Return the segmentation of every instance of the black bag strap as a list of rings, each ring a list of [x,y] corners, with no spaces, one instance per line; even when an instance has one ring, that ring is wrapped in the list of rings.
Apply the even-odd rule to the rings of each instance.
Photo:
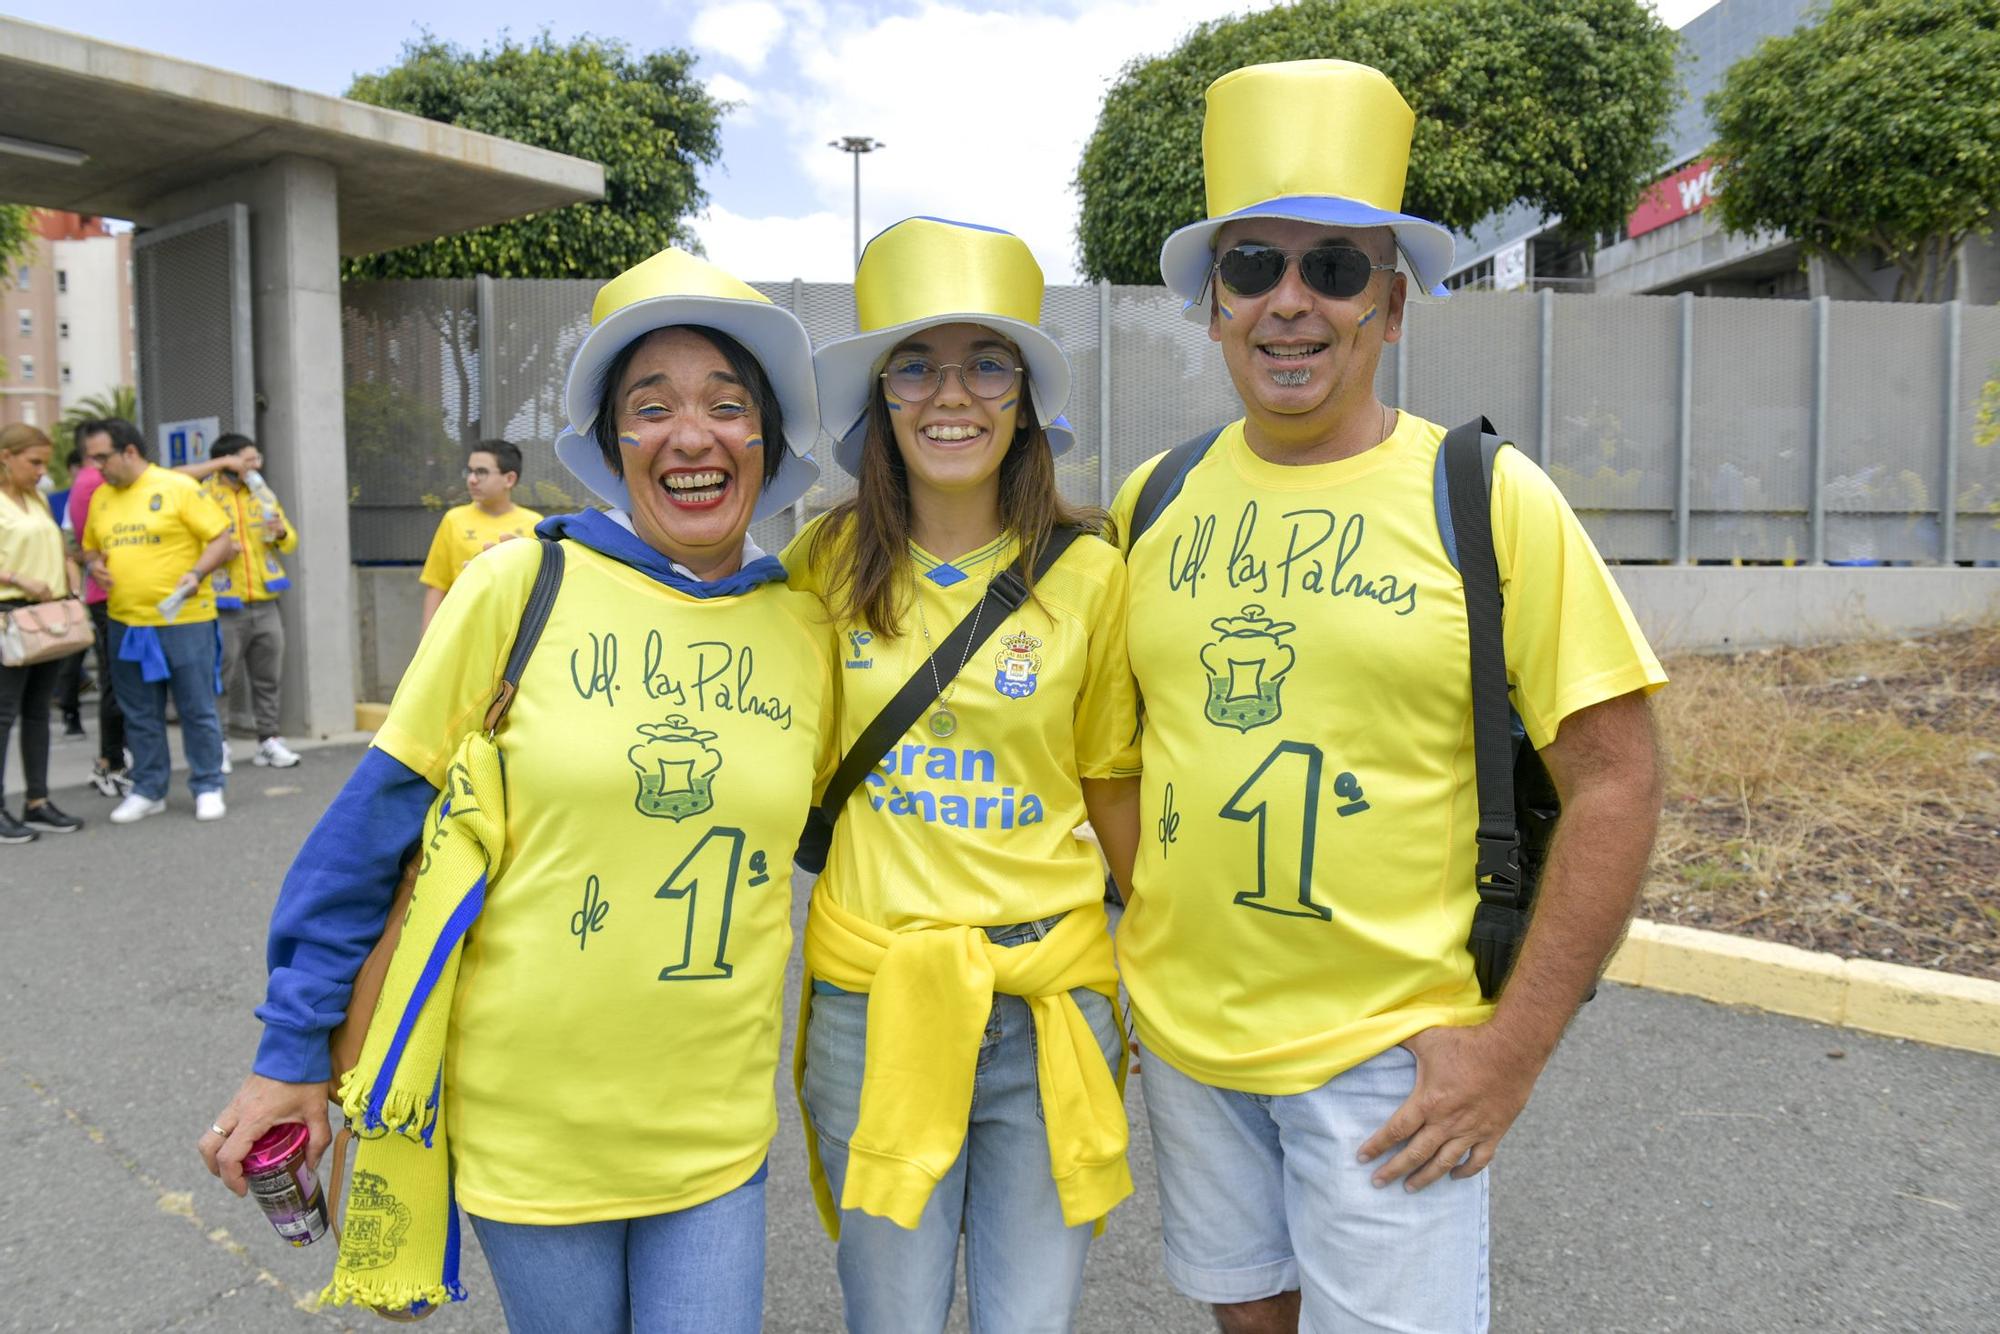
[[[1124,549],[1129,552],[1141,535],[1150,528],[1177,495],[1188,473],[1214,443],[1225,427],[1218,426],[1177,446],[1162,457],[1143,483],[1134,507],[1130,533],[1124,538]]]
[[[979,642],[983,643],[1029,596],[1023,557],[993,578],[979,602],[935,647],[930,655],[859,735],[829,781],[820,804],[810,812],[796,860],[809,871],[822,869],[834,822],[865,775],[911,727],[937,697],[936,681],[954,678],[973,647],[974,626],[980,627]],[[1035,580],[1040,581],[1083,532],[1080,528],[1061,526],[1052,530],[1033,567]]]
[[[495,696],[486,713],[484,729],[489,737],[495,732],[509,709],[526,666],[544,630],[563,578],[566,558],[558,541],[543,537],[541,542],[541,558],[535,579],[523,608],[518,629]]]
[[[1481,437],[1492,434],[1492,426],[1482,417],[1450,430],[1442,445],[1453,540],[1464,589],[1468,630],[1478,816],[1476,886],[1479,899],[1469,943],[1483,996],[1495,997],[1525,926],[1526,903],[1519,834],[1515,813],[1514,750],[1502,628],[1502,600],[1491,526],[1490,459]]]

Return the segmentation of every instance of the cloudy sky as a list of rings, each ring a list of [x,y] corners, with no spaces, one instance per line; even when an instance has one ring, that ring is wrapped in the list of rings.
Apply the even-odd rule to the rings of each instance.
[[[845,280],[852,265],[852,158],[827,146],[837,135],[869,135],[887,146],[862,161],[863,238],[901,217],[923,212],[1002,226],[1026,238],[1053,282],[1075,279],[1075,202],[1069,183],[1106,87],[1129,59],[1165,53],[1195,22],[1267,6],[1272,0],[885,0],[864,5],[838,0],[600,0],[584,8],[541,0],[457,0],[413,5],[370,0],[301,7],[214,0],[195,6],[104,0],[83,7],[51,0],[4,0],[15,16],[335,95],[358,73],[385,68],[420,28],[475,48],[506,30],[524,38],[547,26],[559,40],[586,32],[621,39],[642,50],[674,45],[699,53],[699,71],[716,94],[738,104],[725,125],[723,162],[706,177],[712,207],[697,226],[711,258],[749,280]],[[1716,0],[1655,0],[1656,8],[1677,27]]]

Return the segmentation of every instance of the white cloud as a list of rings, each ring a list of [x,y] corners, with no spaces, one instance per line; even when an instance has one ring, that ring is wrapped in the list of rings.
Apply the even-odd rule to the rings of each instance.
[[[747,281],[775,282],[796,278],[817,282],[847,282],[852,276],[852,236],[850,211],[818,211],[795,217],[746,217],[714,204],[694,225],[710,262]]]
[[[694,44],[738,65],[753,74],[761,71],[769,54],[784,34],[788,23],[786,16],[776,5],[763,0],[738,0],[734,2],[709,5],[699,11],[690,27],[690,36]]]
[[[794,7],[784,47],[798,74],[763,98],[772,123],[786,123],[805,208],[849,218],[852,160],[825,145],[842,134],[871,134],[887,146],[863,162],[863,239],[901,217],[922,213],[979,222],[1016,232],[1029,243],[1051,282],[1075,281],[1077,202],[1069,185],[1107,86],[1129,59],[1168,52],[1194,23],[1217,16],[1214,0],[1132,0],[1086,7],[1082,13],[1003,13],[979,0],[931,0],[913,13],[885,16],[846,7],[830,15],[811,6]],[[767,272],[775,256],[766,255],[736,271]],[[827,277],[845,278],[847,263]]]
[[[717,99],[738,104],[738,109],[734,114],[740,115],[747,111],[754,111],[760,99],[758,92],[740,80],[726,73],[717,73],[707,77],[705,85],[709,93]]]

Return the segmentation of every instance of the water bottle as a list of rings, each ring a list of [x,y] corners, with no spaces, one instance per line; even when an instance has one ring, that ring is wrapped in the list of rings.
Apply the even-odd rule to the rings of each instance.
[[[243,482],[264,508],[267,521],[275,518],[279,511],[279,503],[276,496],[265,481],[260,471],[253,469],[242,474]]]

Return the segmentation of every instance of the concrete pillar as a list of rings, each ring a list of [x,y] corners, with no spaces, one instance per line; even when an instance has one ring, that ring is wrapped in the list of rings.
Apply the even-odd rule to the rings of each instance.
[[[1983,238],[1975,237],[1967,241],[1959,256],[1956,292],[1957,298],[1969,305],[2000,305],[2000,232]]]
[[[300,550],[286,561],[293,587],[280,598],[286,636],[282,726],[293,736],[325,736],[354,730],[353,614],[348,519],[336,172],[330,164],[286,154],[251,170],[184,190],[158,203],[165,217],[186,216],[235,201],[250,210],[255,382],[258,410],[256,438],[267,459],[271,480],[300,532]]]

